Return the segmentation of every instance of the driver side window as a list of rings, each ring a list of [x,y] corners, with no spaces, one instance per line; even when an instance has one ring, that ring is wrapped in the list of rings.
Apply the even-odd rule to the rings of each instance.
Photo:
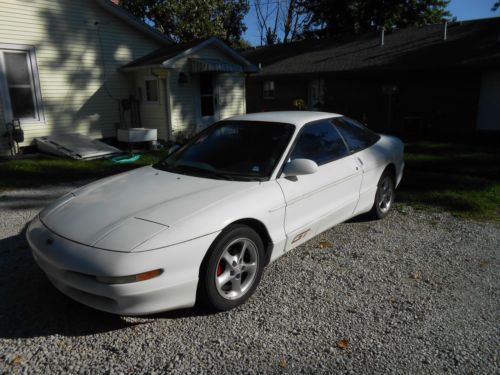
[[[290,159],[292,160],[300,158],[309,159],[315,161],[319,166],[347,155],[348,151],[342,138],[329,120],[321,120],[310,124],[305,125],[291,154]]]

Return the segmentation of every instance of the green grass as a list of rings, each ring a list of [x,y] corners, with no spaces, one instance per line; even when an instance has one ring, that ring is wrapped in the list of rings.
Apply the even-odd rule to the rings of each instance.
[[[410,204],[416,208],[429,209],[444,209],[458,216],[500,223],[500,150],[492,146],[478,144],[417,142],[406,145],[405,154],[405,160],[406,164],[404,177],[398,192],[398,200]]]
[[[4,161],[0,161],[0,191],[12,190],[18,188],[27,188],[73,181],[101,178],[133,169],[146,165],[153,164],[165,156],[166,150],[161,151],[142,153],[140,159],[134,163],[128,164],[115,164],[107,159],[101,159],[85,161],[57,158],[51,158],[45,157]]]
[[[491,146],[477,144],[419,142],[406,144],[405,155],[406,166],[404,176],[398,192],[398,201],[410,204],[416,208],[446,210],[458,216],[500,223],[500,150]],[[33,187],[89,179],[96,179],[154,163],[167,153],[163,151],[144,153],[139,161],[132,164],[114,164],[108,160],[79,161],[55,158],[20,159],[0,162],[0,191]]]

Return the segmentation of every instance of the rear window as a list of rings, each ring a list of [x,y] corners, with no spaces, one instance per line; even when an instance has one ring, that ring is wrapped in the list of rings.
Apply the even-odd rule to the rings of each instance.
[[[380,136],[367,128],[360,123],[347,117],[340,117],[338,118],[334,118],[333,122],[338,130],[345,140],[350,150],[356,152],[371,146],[379,140]]]

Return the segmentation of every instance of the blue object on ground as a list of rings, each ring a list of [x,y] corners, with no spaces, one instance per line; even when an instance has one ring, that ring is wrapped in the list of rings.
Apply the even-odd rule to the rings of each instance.
[[[141,156],[137,154],[127,154],[123,155],[119,155],[112,158],[111,159],[112,162],[115,163],[123,164],[126,163],[132,163],[140,159]]]

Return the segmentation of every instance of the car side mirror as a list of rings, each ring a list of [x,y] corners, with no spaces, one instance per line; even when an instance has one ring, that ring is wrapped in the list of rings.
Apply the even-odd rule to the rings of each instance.
[[[318,167],[317,163],[312,160],[308,159],[303,159],[300,158],[289,161],[284,167],[283,172],[286,177],[291,177],[295,176],[312,174],[318,171],[319,167]]]
[[[168,151],[168,155],[172,154],[174,152],[180,148],[182,146],[179,144],[175,144],[171,146]]]

